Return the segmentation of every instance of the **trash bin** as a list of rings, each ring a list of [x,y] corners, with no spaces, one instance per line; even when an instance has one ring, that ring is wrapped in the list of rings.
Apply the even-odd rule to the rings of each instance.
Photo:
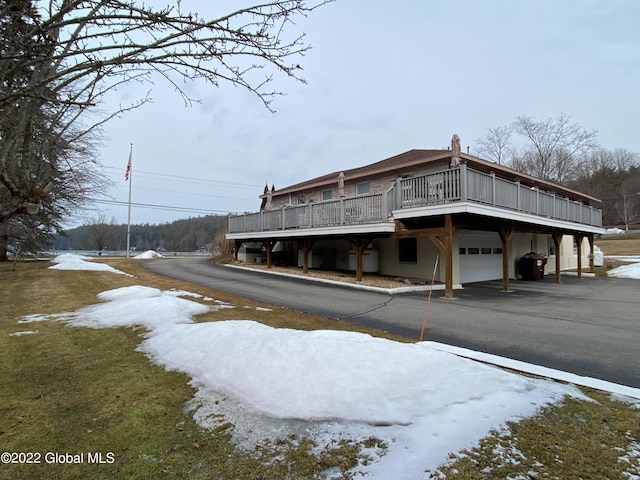
[[[539,280],[543,278],[544,274],[544,268],[548,258],[544,255],[531,252],[520,258],[518,266],[519,273],[523,280]]]

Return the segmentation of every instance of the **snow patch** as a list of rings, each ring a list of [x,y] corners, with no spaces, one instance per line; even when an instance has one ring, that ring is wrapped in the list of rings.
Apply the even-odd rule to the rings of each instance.
[[[268,439],[287,438],[291,435],[310,436],[319,444],[326,444],[337,439],[364,440],[374,436],[389,446],[368,465],[359,467],[370,478],[412,479],[421,477],[427,468],[434,468],[443,463],[450,453],[474,446],[479,440],[509,421],[532,415],[543,406],[568,396],[583,397],[577,388],[542,379],[529,378],[444,351],[429,343],[407,344],[353,332],[335,331],[302,331],[272,328],[250,320],[194,323],[194,317],[212,309],[233,307],[222,302],[215,305],[199,303],[182,297],[201,298],[184,291],[165,291],[143,286],[131,286],[99,293],[100,303],[60,317],[70,325],[94,328],[144,327],[148,330],[138,349],[159,365],[188,375],[197,391],[193,400],[186,406],[200,425],[207,428],[231,421],[233,425],[233,441],[237,446],[250,448]],[[32,315],[28,320],[43,319]]]
[[[103,271],[120,274],[128,276],[133,276],[102,263],[95,263],[86,260],[92,260],[88,257],[72,254],[62,254],[52,259],[51,262],[55,264],[48,269],[61,270],[73,270],[96,271]]]
[[[165,258],[164,256],[160,254],[153,250],[149,250],[132,257],[135,259],[146,259],[161,258]]]
[[[634,264],[624,265],[608,271],[606,275],[613,277],[621,278],[640,279],[640,263],[632,263]]]

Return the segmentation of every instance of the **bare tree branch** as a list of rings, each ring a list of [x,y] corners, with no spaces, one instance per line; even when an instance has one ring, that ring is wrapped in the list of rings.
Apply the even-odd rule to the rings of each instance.
[[[502,127],[494,127],[489,129],[486,136],[476,140],[476,150],[478,155],[500,165],[506,164],[510,162],[514,155],[514,148],[511,143],[511,136],[513,132],[513,125],[509,125]]]
[[[223,82],[242,87],[255,94],[267,109],[273,111],[272,100],[283,92],[270,88],[275,72],[303,83],[299,61],[309,50],[304,33],[290,34],[296,17],[305,16],[330,0],[275,0],[242,8],[214,19],[206,19],[197,13],[183,11],[179,0],[164,7],[152,6],[138,0],[6,0],[0,3],[0,163],[0,229],[13,217],[28,214],[48,202],[58,215],[71,206],[83,204],[88,190],[105,187],[100,177],[94,174],[96,162],[82,160],[90,157],[91,145],[99,135],[101,126],[111,119],[150,101],[149,95],[111,111],[100,111],[107,94],[130,83],[153,83],[154,78],[159,77],[169,82],[189,105],[193,100],[183,86],[189,81],[202,80],[217,87]]]
[[[559,183],[565,183],[575,177],[580,161],[586,161],[590,154],[598,147],[597,138],[597,131],[587,131],[581,125],[571,122],[571,117],[565,114],[560,114],[555,120],[550,118],[542,121],[537,121],[530,117],[518,116],[513,123],[513,130],[527,141],[522,153],[516,163],[524,172],[542,178],[555,181]]]

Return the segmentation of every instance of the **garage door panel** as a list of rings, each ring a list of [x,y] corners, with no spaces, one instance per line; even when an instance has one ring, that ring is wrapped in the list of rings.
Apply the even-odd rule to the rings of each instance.
[[[459,263],[460,279],[461,283],[468,283],[489,280],[502,279],[502,245],[496,233],[495,237],[487,235],[467,235],[461,236],[459,243],[460,250]]]
[[[467,283],[488,280],[502,279],[502,255],[468,255],[460,256],[460,277],[462,283]]]

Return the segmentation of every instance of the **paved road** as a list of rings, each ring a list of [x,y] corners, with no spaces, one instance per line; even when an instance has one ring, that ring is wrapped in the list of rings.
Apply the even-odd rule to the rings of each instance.
[[[441,292],[434,292],[429,310],[425,339],[481,351],[595,378],[640,388],[640,280],[604,278],[579,279],[563,275],[563,283],[557,286],[551,277],[535,282],[511,281],[512,293],[500,292],[501,282],[481,282],[456,291],[454,300],[443,299]],[[425,312],[427,293],[391,295],[248,271],[212,265],[202,258],[179,258],[146,263],[144,267],[154,272],[263,302],[376,328],[418,340]]]

